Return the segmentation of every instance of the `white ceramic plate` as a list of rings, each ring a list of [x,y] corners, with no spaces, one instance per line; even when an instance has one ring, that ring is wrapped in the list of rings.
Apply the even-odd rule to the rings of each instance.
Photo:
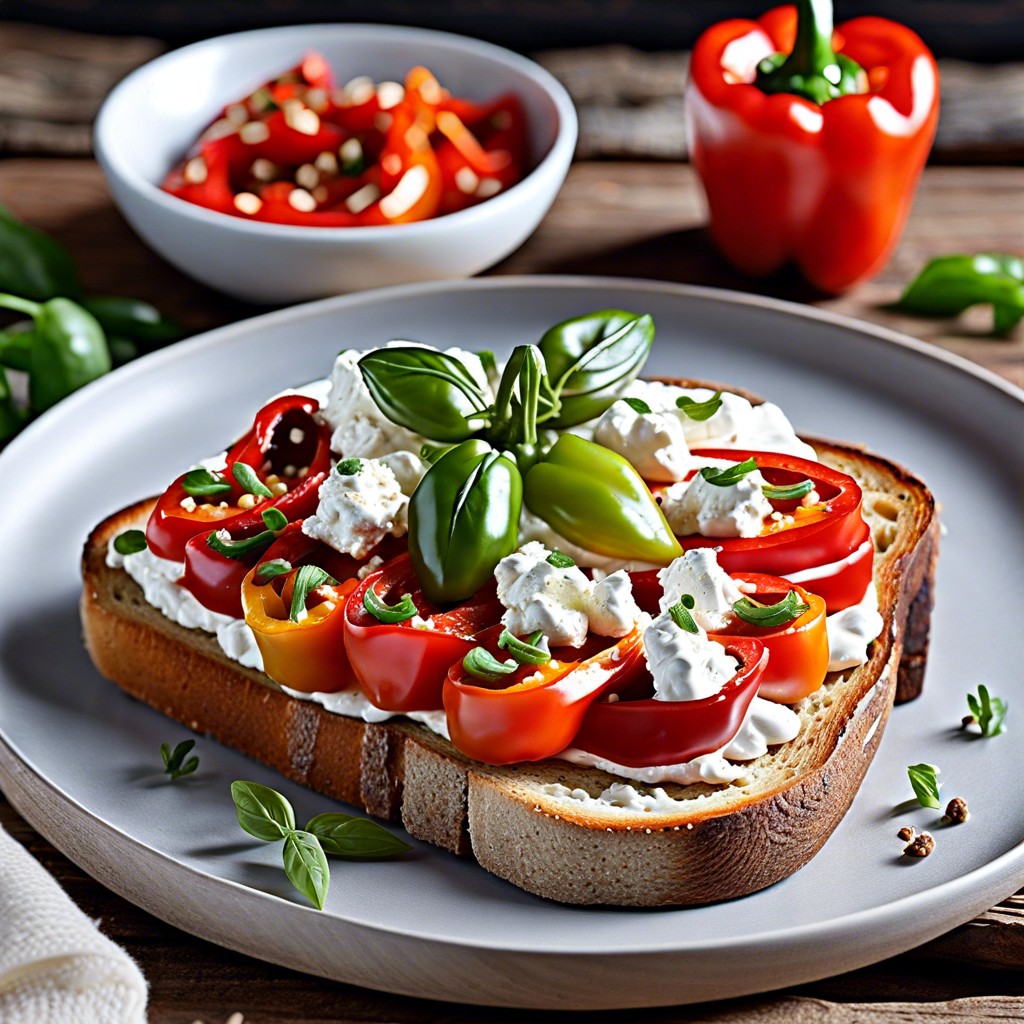
[[[683,1003],[787,986],[861,966],[921,943],[991,906],[1024,882],[1024,825],[1018,768],[1024,759],[1024,705],[1016,644],[1024,598],[1024,531],[1018,498],[1024,479],[1021,397],[1008,384],[911,339],[780,302],[697,289],[610,279],[497,279],[379,291],[295,308],[228,327],[133,364],[76,395],[32,426],[0,456],[5,583],[0,594],[0,780],[17,809],[53,843],[106,885],[176,925],[217,942],[289,967],[389,991],[483,1004],[590,1009]],[[535,899],[467,862],[420,844],[401,862],[334,864],[327,908],[318,914],[292,892],[280,869],[279,850],[248,839],[235,821],[227,787],[234,778],[251,778],[284,790],[303,818],[326,808],[328,802],[210,740],[198,740],[201,769],[193,779],[167,785],[158,773],[160,742],[185,738],[185,729],[131,700],[96,674],[79,643],[77,558],[88,529],[113,509],[162,488],[180,468],[238,435],[267,394],[327,373],[339,347],[373,345],[395,337],[506,352],[560,319],[610,305],[651,312],[659,332],[649,371],[735,382],[780,402],[801,431],[859,441],[911,467],[934,487],[946,525],[925,697],[893,712],[877,758],[847,817],[811,865],[771,889],[724,905],[655,911],[570,908]],[[941,765],[945,796],[965,796],[973,817],[956,829],[937,826],[937,814],[911,805],[905,767],[920,760]],[[957,730],[967,690],[982,682],[1011,699],[1010,731],[995,740],[972,739]],[[936,829],[938,849],[924,862],[901,858],[896,829],[905,823]]]

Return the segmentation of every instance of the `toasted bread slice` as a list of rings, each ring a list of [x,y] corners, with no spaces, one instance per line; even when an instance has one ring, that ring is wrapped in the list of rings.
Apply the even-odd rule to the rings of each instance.
[[[133,696],[199,732],[206,733],[322,793],[403,825],[411,835],[458,854],[472,854],[485,869],[533,893],[567,903],[636,906],[700,904],[745,895],[787,877],[815,854],[847,811],[881,738],[891,704],[920,694],[927,651],[938,528],[932,495],[921,482],[888,461],[846,446],[811,440],[823,462],[857,478],[864,492],[864,511],[875,541],[875,576],[884,628],[864,666],[829,675],[822,687],[795,707],[802,722],[799,736],[751,762],[742,785],[665,785],[654,810],[629,810],[595,798],[621,778],[555,760],[500,768],[472,761],[425,727],[401,718],[373,725],[327,712],[316,704],[291,698],[264,675],[227,659],[212,636],[178,626],[146,603],[140,589],[124,571],[105,564],[109,540],[124,529],[144,524],[153,502],[143,502],[114,514],[94,529],[84,549],[82,615],[87,647],[99,671]]]

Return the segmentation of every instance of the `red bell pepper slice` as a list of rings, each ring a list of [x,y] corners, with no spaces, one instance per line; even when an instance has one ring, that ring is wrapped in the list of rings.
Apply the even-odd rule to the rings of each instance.
[[[669,701],[652,699],[621,699],[614,702],[598,701],[590,705],[572,742],[572,746],[619,765],[635,768],[682,764],[723,747],[737,734],[757,690],[769,658],[762,641],[751,637],[713,636],[709,638],[721,644],[741,662],[738,671],[716,694],[699,700]]]
[[[902,25],[877,17],[861,17],[837,27],[833,46],[867,71],[868,92],[841,96],[820,106],[790,93],[765,94],[754,83],[758,62],[776,52],[791,52],[796,34],[796,8],[783,6],[754,21],[737,18],[714,25],[699,38],[692,53],[686,112],[691,157],[707,196],[712,237],[725,258],[747,274],[769,275],[793,260],[811,283],[827,292],[841,292],[875,273],[885,262],[898,239],[935,132],[938,115],[938,71],[933,57],[917,35]]]
[[[644,671],[642,633],[637,626],[618,642],[592,635],[580,650],[567,647],[552,650],[552,661],[543,666],[524,665],[505,680],[491,686],[466,673],[461,660],[452,665],[444,685],[444,704],[452,743],[465,754],[488,764],[502,764],[540,760],[554,756],[572,744],[588,710],[602,695],[624,688]],[[496,645],[503,628],[499,626],[480,636],[481,644],[500,660],[508,655]]]
[[[476,636],[484,629],[499,621],[504,611],[491,584],[485,587],[466,602],[443,612],[431,604],[422,592],[409,556],[405,554],[389,562],[381,569],[367,576],[353,592],[345,607],[344,633],[346,650],[354,673],[367,698],[377,707],[391,711],[438,710],[442,705],[442,690],[449,667],[464,657],[477,643]],[[410,593],[421,618],[429,621],[429,628],[415,628],[409,621],[391,624],[379,622],[364,606],[365,594],[372,588],[376,596],[386,603],[394,603],[406,593]]]
[[[319,487],[330,468],[330,432],[312,416],[319,404],[313,399],[299,395],[288,395],[271,401],[259,411],[249,432],[227,452],[224,479],[232,489],[207,501],[196,499],[194,510],[187,501],[189,497],[183,486],[184,474],[178,477],[158,500],[146,526],[147,546],[159,557],[176,561],[184,560],[188,539],[215,529],[228,529],[236,539],[263,529],[261,513],[271,506],[277,508],[290,520],[302,519],[316,511]],[[248,510],[240,509],[237,503],[244,492],[234,480],[230,468],[236,463],[242,463],[251,467],[262,482],[274,475],[288,487],[286,493],[263,501]],[[293,431],[301,432],[301,441],[292,441]],[[228,506],[220,508],[221,500]]]

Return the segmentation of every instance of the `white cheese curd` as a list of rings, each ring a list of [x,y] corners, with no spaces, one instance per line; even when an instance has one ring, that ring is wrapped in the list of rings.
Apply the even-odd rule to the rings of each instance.
[[[690,447],[711,447],[738,446],[739,439],[749,435],[749,426],[753,407],[747,399],[729,392],[722,392],[720,396],[721,405],[713,415],[703,420],[693,419],[680,409],[685,436]],[[704,388],[686,389],[686,395],[699,403],[711,399],[715,392]]]
[[[415,453],[406,451],[396,451],[385,455],[379,459],[380,463],[391,470],[398,482],[403,494],[410,497],[429,468],[428,464]]]
[[[225,655],[246,667],[263,670],[262,658],[252,631],[243,620],[209,610],[189,591],[177,583],[183,572],[183,564],[155,556],[148,548],[123,557],[113,549],[113,538],[108,548],[106,563],[112,568],[122,568],[142,589],[146,602],[156,608],[167,618],[185,628],[201,630],[215,635]]]
[[[680,536],[698,533],[707,537],[756,537],[762,532],[765,518],[771,515],[773,508],[761,490],[766,482],[758,470],[753,470],[732,485],[722,486],[710,483],[698,472],[688,481],[672,485],[665,492],[661,508],[673,532]]]
[[[627,459],[645,480],[657,482],[670,482],[682,480],[693,465],[681,422],[674,412],[638,412],[622,400],[614,402],[598,420],[594,429],[594,440]]]
[[[631,582],[625,572],[617,572],[596,583],[588,578],[577,565],[559,569],[546,561],[550,551],[538,542],[531,542],[499,562],[495,570],[498,598],[507,610],[501,621],[511,633],[522,635],[541,630],[551,646],[582,646],[590,629],[602,636],[621,637],[629,633],[641,613],[632,595]]]
[[[716,551],[711,548],[697,548],[689,550],[658,572],[658,579],[664,591],[659,606],[664,613],[685,594],[692,595],[695,603],[690,613],[699,626],[710,632],[716,632],[726,627],[732,618],[732,606],[744,596],[736,583],[719,565]]]
[[[400,536],[407,532],[406,513],[408,501],[391,469],[378,460],[364,459],[355,473],[344,475],[335,470],[329,473],[319,489],[319,504],[315,514],[306,518],[301,525],[303,533],[357,559],[364,558],[386,535]]]
[[[864,596],[859,603],[827,616],[826,623],[829,651],[828,671],[836,671],[864,664],[867,660],[867,646],[882,633],[884,622],[878,610],[876,587],[873,582],[868,585]]]
[[[789,454],[814,461],[818,461],[818,457],[813,447],[798,438],[789,420],[779,406],[768,402],[753,407],[747,430],[737,441],[736,447]]]
[[[686,701],[714,696],[737,671],[739,664],[721,645],[709,639],[705,632],[692,633],[677,625],[668,611],[658,614],[644,631],[643,640],[647,664],[654,681],[654,699],[669,701]]]

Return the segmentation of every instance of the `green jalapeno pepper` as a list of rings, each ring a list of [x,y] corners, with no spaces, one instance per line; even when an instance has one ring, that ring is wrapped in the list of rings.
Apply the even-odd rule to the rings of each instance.
[[[84,298],[80,304],[95,317],[109,338],[115,336],[138,342],[158,344],[179,340],[185,334],[179,324],[163,315],[158,309],[149,303],[137,299],[110,296]]]
[[[78,388],[111,370],[111,357],[103,330],[90,313],[69,299],[58,297],[41,304],[0,292],[0,308],[13,309],[31,315],[35,324],[29,357],[29,403],[33,412],[43,412]]]
[[[475,593],[492,575],[497,563],[516,548],[522,499],[522,477],[515,463],[480,439],[470,439],[448,450],[431,466],[412,495],[409,507],[409,548],[414,567],[427,597],[437,605],[450,605]]]
[[[79,296],[80,286],[71,258],[65,249],[46,235],[29,227],[14,218],[6,208],[0,205],[0,292],[8,292],[39,301],[45,301],[58,296]]]
[[[556,441],[543,461],[533,466],[526,475],[524,486],[525,501],[528,508],[574,544],[606,556],[666,564],[683,552],[652,494],[634,468],[617,453],[572,434],[564,434]]]
[[[20,430],[24,423],[24,415],[15,404],[5,371],[0,367],[0,444],[12,437]]]
[[[30,362],[30,354],[34,336],[31,326],[31,322],[26,321],[13,326],[4,332],[0,332],[0,366],[28,373]],[[29,329],[24,330],[20,329],[22,323],[27,324]]]

